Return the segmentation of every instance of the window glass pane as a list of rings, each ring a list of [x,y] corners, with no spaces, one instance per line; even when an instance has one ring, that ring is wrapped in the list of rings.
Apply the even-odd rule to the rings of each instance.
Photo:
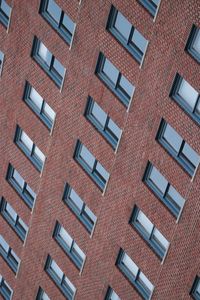
[[[91,169],[93,169],[94,163],[95,163],[95,159],[94,157],[88,149],[83,145],[81,147],[80,156]]]
[[[55,118],[55,114],[56,115],[52,108],[45,102],[43,108],[43,113],[53,122]]]
[[[151,292],[153,291],[154,287],[153,285],[148,279],[142,272],[139,273],[139,277],[138,279],[146,289],[147,289]]]
[[[196,291],[200,296],[200,280],[198,278],[198,282],[196,287]]]
[[[0,245],[4,250],[7,254],[8,252],[10,247],[9,246],[5,240],[2,236],[1,234],[0,236]]]
[[[116,294],[114,290],[111,291],[113,292],[111,292],[109,300],[120,300],[119,296]]]
[[[42,42],[40,42],[39,47],[38,53],[40,57],[44,60],[49,67],[50,67],[52,56],[52,55],[46,47]]]
[[[104,127],[106,122],[107,116],[107,115],[95,101],[93,104],[92,110],[92,114],[97,121],[99,122],[103,129]]]
[[[37,146],[35,146],[34,150],[34,154],[43,164],[45,160],[45,156],[40,150]]]
[[[137,266],[132,260],[125,252],[122,260],[123,263],[127,268],[134,276],[135,277],[136,277],[139,269]]]
[[[162,248],[167,249],[169,244],[169,243],[166,239],[161,233],[158,229],[155,228],[153,232],[153,238],[157,243],[161,245]]]
[[[65,275],[64,280],[64,282],[68,285],[66,286],[70,286],[69,287],[74,294],[76,290],[76,288],[75,287]]]
[[[60,19],[62,10],[61,9],[55,2],[54,0],[49,0],[48,2],[47,11],[58,24],[59,24]]]
[[[55,58],[54,60],[53,67],[59,75],[63,78],[65,73],[65,69],[61,63]]]
[[[180,209],[184,206],[185,200],[176,190],[173,186],[170,185],[169,189],[167,193],[167,198],[170,198]]]
[[[62,23],[65,28],[72,34],[73,34],[75,24],[74,23],[65,13],[64,16]]]
[[[12,258],[18,265],[20,263],[20,259],[19,258],[13,250],[11,250],[10,253],[12,257]]]
[[[14,170],[13,175],[13,177],[17,183],[21,188],[22,190],[24,186],[24,181],[20,174],[16,171],[18,170]]]
[[[74,250],[81,259],[83,262],[85,259],[85,254],[84,253],[75,242],[73,245],[73,252]]]
[[[59,234],[64,241],[67,245],[70,249],[73,241],[73,240],[66,230],[62,227],[61,227],[59,231]]]
[[[195,109],[195,113],[199,116],[200,116],[200,99],[199,99]]]
[[[36,197],[36,195],[33,191],[29,186],[30,185],[26,185],[26,190],[33,199],[37,198]]]
[[[107,126],[110,131],[119,139],[121,134],[121,130],[111,118],[110,117],[107,125]]]
[[[20,139],[21,141],[26,147],[29,151],[30,152],[32,151],[33,143],[32,141],[27,134],[23,131],[21,133]]]
[[[9,17],[10,17],[11,9],[11,7],[7,4],[5,0],[2,0],[1,3],[1,8],[5,14]]]
[[[200,30],[199,28],[195,38],[193,45],[193,47],[200,55]]]
[[[124,76],[121,76],[120,80],[119,85],[129,96],[131,98],[133,94],[135,88],[134,87]]]
[[[132,38],[132,42],[144,53],[146,48],[147,42],[147,41],[141,33],[136,29],[134,29],[134,32]]]
[[[42,106],[43,100],[43,99],[36,90],[32,87],[31,86],[30,96],[29,96],[30,98],[38,108],[40,111]]]
[[[164,138],[171,147],[177,152],[179,152],[179,150],[181,146],[181,144],[183,140],[179,134],[168,124],[167,125],[165,128],[164,134],[163,136]]]
[[[150,179],[154,184],[160,191],[163,195],[165,192],[166,188],[168,184],[168,182],[162,174],[154,167],[153,167],[150,174]]]
[[[79,210],[81,211],[83,206],[83,202],[82,200],[78,195],[73,189],[71,189],[70,196],[71,199]]]
[[[59,278],[60,280],[61,281],[62,281],[63,273],[59,266],[58,266],[54,260],[52,260],[51,264],[50,268],[51,266],[51,268]]]
[[[2,51],[0,51],[0,60],[2,63],[4,56],[4,55]]]
[[[161,0],[152,0],[152,1],[157,7],[159,5],[160,1]]]
[[[199,165],[200,160],[200,156],[186,143],[185,143],[181,153],[182,154],[193,164],[193,166],[197,167],[198,163]]]
[[[124,37],[128,42],[128,40],[130,33],[132,25],[131,24],[122,14],[118,11],[115,23],[115,27]]]
[[[118,69],[107,59],[106,58],[104,64],[103,69],[103,73],[116,85],[119,73]]]
[[[8,202],[6,205],[6,211],[10,216],[13,220],[15,222],[17,218],[17,214],[10,204]]]
[[[89,206],[85,206],[84,211],[93,222],[94,223],[95,223],[97,218],[96,217],[93,213],[88,207]]]
[[[50,300],[50,299],[47,294],[43,291],[41,300]]]
[[[151,221],[147,218],[145,214],[140,210],[137,216],[137,222],[141,223],[140,224],[150,237],[150,235],[153,229],[153,225]]]
[[[179,88],[178,93],[184,100],[189,106],[192,111],[193,111],[198,97],[198,92],[184,79],[182,79],[181,84]]]
[[[109,174],[99,162],[97,162],[96,169],[97,172],[107,181],[109,178]]]

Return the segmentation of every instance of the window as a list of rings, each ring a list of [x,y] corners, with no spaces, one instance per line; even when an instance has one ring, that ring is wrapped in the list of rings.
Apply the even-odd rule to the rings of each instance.
[[[16,130],[15,137],[14,141],[23,152],[30,160],[36,168],[37,170],[41,172],[43,168],[45,160],[45,156],[42,152],[33,142],[25,132],[17,125]]]
[[[49,130],[51,130],[53,126],[55,120],[56,114],[53,110],[48,104],[40,95],[30,84],[31,83],[26,82],[23,99],[28,106],[33,110],[43,123],[47,126]]]
[[[109,178],[109,174],[99,162],[95,158],[89,150],[78,140],[76,146],[74,155],[74,159],[80,164],[87,173],[93,180],[102,191],[104,191]]]
[[[64,227],[59,224],[59,222],[56,222],[54,233],[53,235],[55,239],[64,251],[70,258],[75,264],[78,269],[81,270],[83,266],[86,256],[82,250],[80,248],[75,241],[70,235],[64,228]]]
[[[159,257],[161,259],[163,259],[167,251],[169,246],[169,243],[166,239],[161,233],[155,226],[142,211],[135,205],[133,211],[130,221],[130,224],[135,228],[148,244],[155,252]]]
[[[40,13],[44,18],[58,33],[65,41],[66,42],[70,45],[72,41],[75,29],[75,24],[71,19],[58,5],[54,0],[41,0],[40,11]]]
[[[7,4],[5,0],[0,0],[0,21],[6,29],[9,27],[11,12],[11,7]]]
[[[32,209],[36,198],[36,194],[24,180],[22,177],[14,167],[10,164],[9,163],[6,180],[7,178],[7,180],[10,184],[20,196],[24,201],[30,209]]]
[[[3,68],[4,56],[3,52],[1,50],[0,53],[0,76],[1,76]]]
[[[15,232],[24,243],[24,241],[28,232],[28,227],[24,222],[19,216],[10,204],[2,197],[2,198],[0,201],[0,213],[3,217],[8,223]]]
[[[89,95],[88,99],[85,112],[85,116],[104,137],[114,149],[116,149],[120,139],[122,132],[122,131],[117,125],[108,115]]]
[[[106,85],[119,99],[125,106],[127,108],[128,108],[132,98],[135,88],[119,71],[104,55],[105,54],[101,53],[100,52],[97,64],[95,73]]]
[[[0,254],[4,259],[15,274],[16,274],[19,268],[20,263],[20,259],[19,258],[12,249],[7,243],[1,234],[0,237]]]
[[[108,289],[106,295],[105,300],[122,300],[120,298],[111,287],[108,287]]]
[[[154,289],[154,286],[139,268],[132,259],[128,256],[124,250],[120,249],[116,264],[117,264],[118,267],[122,272],[129,280],[143,298],[143,299],[147,300],[150,299]]]
[[[200,157],[182,138],[169,124],[162,119],[161,122],[158,132],[157,137],[158,142],[163,146],[188,173],[191,176],[193,176],[198,165],[200,161]]]
[[[32,50],[32,54],[31,54],[33,58],[49,76],[61,90],[63,83],[66,71],[66,70],[63,66],[47,48],[37,37],[34,37],[33,45]]]
[[[170,93],[170,97],[178,104],[179,104],[186,113],[190,115],[191,118],[199,124],[200,124],[200,96],[198,92],[182,77],[178,74],[177,73]]]
[[[159,8],[160,0],[139,0],[139,1],[147,10],[153,17],[155,17],[158,9]]]
[[[113,6],[111,6],[111,8],[108,20],[107,27],[108,31],[121,43],[136,60],[139,63],[141,63],[145,54],[148,42],[140,32],[128,21],[126,17]]]
[[[186,45],[186,51],[194,58],[200,63],[200,28],[196,27],[198,26],[193,25]]]
[[[73,188],[72,189],[68,183],[67,183],[65,187],[63,198],[64,203],[69,207],[78,218],[81,223],[82,223],[89,233],[92,233],[93,230],[96,222],[97,218],[89,208],[86,204],[79,196],[75,191]]]
[[[0,273],[0,294],[3,298],[3,299],[7,300],[11,300],[12,299],[13,291],[10,287],[6,281],[2,276]]]
[[[40,286],[38,292],[36,299],[37,300],[50,300],[50,298],[48,296]]]
[[[48,255],[45,267],[45,269],[47,273],[55,283],[61,291],[66,298],[70,300],[75,298],[76,289],[75,287],[63,272],[57,264],[51,257],[52,256]]]
[[[191,295],[193,299],[198,300],[200,300],[200,277],[198,276],[196,276],[196,277],[193,284],[192,288],[190,292],[190,296]]]
[[[143,179],[145,183],[161,201],[170,211],[177,219],[180,215],[182,210],[185,203],[185,200],[176,190],[159,171],[149,162],[148,162]]]

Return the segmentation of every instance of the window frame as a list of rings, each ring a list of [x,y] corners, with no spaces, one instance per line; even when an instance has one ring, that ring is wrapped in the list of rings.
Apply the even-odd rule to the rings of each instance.
[[[58,26],[56,22],[53,18],[48,12],[47,9],[49,1],[50,0],[41,0],[40,4],[39,13],[47,22],[59,35],[67,44],[71,47],[73,40],[74,35],[75,33],[76,23],[72,21],[72,19],[60,8],[62,12],[61,13],[59,24]],[[62,23],[64,16],[65,15],[66,15],[74,25],[73,32],[71,33],[66,27],[66,31],[62,30]],[[56,1],[54,1],[57,5],[58,5]]]
[[[75,193],[79,196],[74,189],[67,183],[66,182],[65,186],[62,200],[67,206],[75,215],[78,219],[80,222],[88,232],[90,235],[93,232],[97,221],[97,217],[94,214],[82,199],[80,198],[82,200],[83,204],[81,210],[82,211],[79,211],[71,198],[70,199],[71,190],[74,190]],[[93,222],[87,221],[92,219],[86,214],[85,208],[89,209],[91,212],[96,218],[96,220]]]
[[[53,237],[64,252],[70,259],[75,265],[78,269],[80,271],[82,270],[86,259],[86,255],[85,254],[68,232],[57,220],[54,228]],[[65,230],[72,240],[72,243],[70,248],[68,247],[59,234],[61,228],[62,228]],[[80,250],[84,253],[85,257],[82,261],[79,257],[79,256],[74,253],[74,244],[76,244]]]
[[[0,295],[2,295],[2,297],[6,300],[11,300],[13,295],[13,291],[2,275],[0,273]]]
[[[50,78],[56,85],[60,90],[61,92],[64,82],[66,73],[66,69],[62,64],[51,52],[45,45],[44,43],[35,36],[34,36],[31,54],[31,56],[33,59],[42,69]],[[41,58],[38,52],[39,52],[40,44],[42,43],[51,55],[51,59],[50,66],[47,65],[45,61]],[[56,59],[63,68],[63,77],[56,71],[54,69],[54,62]]]
[[[78,139],[76,144],[73,158],[78,164],[86,173],[98,187],[104,194],[105,191],[109,180],[110,174],[103,166],[93,155],[83,143],[79,140]],[[86,162],[82,159],[80,155],[83,146],[84,147],[85,147],[95,159],[92,170],[91,170]],[[105,170],[108,175],[108,179],[107,180],[98,172],[96,167],[98,163],[101,167]]]
[[[190,292],[191,297],[195,300],[200,300],[200,295],[199,292],[198,294],[196,290],[198,286],[199,283],[200,285],[200,278],[197,274],[196,276],[191,289]]]
[[[112,298],[112,293],[114,292],[118,298],[117,300],[122,300],[120,298],[114,290],[109,286],[108,287],[104,300],[112,300],[111,296]]]
[[[23,242],[24,242],[27,236],[29,228],[28,227],[25,223],[16,212],[13,207],[12,207],[8,201],[7,202],[3,196],[0,200],[0,214],[4,219],[10,226],[21,240]],[[15,221],[13,220],[7,212],[6,207],[8,203],[14,211],[17,216]],[[24,229],[23,226],[20,224],[20,219],[26,225],[27,229],[27,232],[25,227]]]
[[[28,106],[37,116],[48,129],[51,132],[53,128],[55,122],[56,114],[55,112],[50,105],[46,102],[44,98],[40,97],[43,99],[42,105],[40,111],[39,109],[34,103],[31,99],[30,96],[31,90],[32,88],[40,95],[36,89],[27,81],[26,81],[24,90],[23,99],[23,100]],[[53,121],[45,115],[43,110],[46,103],[52,109],[55,114],[55,117]]]
[[[135,89],[135,86],[124,76],[106,56],[101,52],[100,51],[98,58],[96,67],[95,72],[96,75],[106,86],[120,101],[126,108],[128,110],[132,101]],[[104,74],[103,70],[106,59],[118,70],[118,78],[116,84],[115,84]],[[130,84],[133,88],[131,97],[127,94],[119,84],[122,77],[124,77]]]
[[[10,23],[11,15],[12,11],[12,7],[9,5],[8,5],[6,1],[4,0],[1,0],[0,3],[0,22],[6,29],[7,30],[8,30]],[[9,6],[10,10],[10,14],[9,17],[1,7],[2,3],[2,1],[4,1],[5,2],[7,6]]]
[[[106,28],[116,39],[140,65],[141,65],[144,59],[148,45],[148,41],[141,33],[141,32],[136,29],[120,11],[115,8],[114,5],[111,5],[111,6],[107,23]],[[118,12],[120,12],[127,21],[131,24],[132,28],[131,28],[128,40],[125,39],[115,27],[115,24]],[[141,51],[137,45],[133,42],[131,42],[134,34],[135,29],[140,33],[146,41],[146,44],[144,52]]]
[[[36,300],[43,300],[43,295],[45,294],[49,299],[50,300],[50,299],[46,292],[39,286],[38,293],[37,292]]]
[[[75,286],[73,284],[65,274],[62,270],[63,269],[59,269],[62,271],[63,275],[60,283],[59,278],[58,280],[57,276],[51,268],[51,263],[54,261],[56,265],[60,268],[56,261],[52,259],[52,257],[48,254],[45,265],[44,269],[51,279],[55,284],[64,296],[68,298],[66,299],[72,300],[75,298],[76,290],[77,290]],[[75,290],[74,294],[73,292],[67,283],[66,284],[65,278],[67,278],[67,279],[75,289]],[[65,281],[65,285],[64,283]]]
[[[160,4],[161,0],[160,1],[156,9],[155,10],[154,6],[157,6],[153,4],[151,0],[138,0],[138,1],[148,12],[154,19],[156,18]]]
[[[22,199],[28,207],[28,208],[32,210],[34,206],[35,201],[37,196],[36,194],[23,178],[19,172],[9,163],[8,167],[7,176],[6,174],[6,179],[8,182],[14,189]],[[19,173],[22,178],[24,182],[23,189],[21,189],[13,177],[13,174],[15,170]],[[27,186],[30,188],[35,195],[35,196],[34,200],[26,188]]]
[[[0,53],[0,76],[2,76],[4,61],[5,55],[4,54],[1,50]]]
[[[14,273],[16,276],[20,267],[21,260],[20,259],[13,249],[10,246],[7,242],[2,235],[0,235],[7,245],[9,247],[7,252],[1,247],[1,243],[0,246],[0,256],[3,258],[10,268]]]
[[[199,64],[200,62],[200,53],[197,52],[193,47],[194,43],[198,33],[200,31],[200,27],[199,29],[195,24],[193,24],[191,30],[186,44],[185,51],[189,53],[189,55],[195,59]]]
[[[185,171],[192,177],[194,176],[200,162],[200,157],[198,153],[184,140],[172,126],[163,119],[161,119],[161,120],[158,131],[156,137],[157,142],[174,158],[176,162],[178,162]],[[165,140],[164,136],[165,130],[167,127],[168,124],[177,134],[182,140],[182,142],[178,152],[175,151],[172,146],[170,146],[168,142]],[[185,145],[188,145],[199,157],[199,162],[196,166],[182,153],[182,149],[183,151]]]
[[[85,117],[94,127],[105,139],[111,146],[115,151],[118,147],[122,134],[122,128],[121,130],[119,127],[111,118],[101,107],[91,96],[88,96],[88,97],[84,114]],[[107,116],[107,117],[104,128],[101,127],[99,123],[93,115],[92,112],[93,108],[95,103],[102,109]],[[120,131],[119,139],[117,139],[117,136],[113,133],[111,131],[108,126],[108,124],[110,120],[120,129],[121,132]]]

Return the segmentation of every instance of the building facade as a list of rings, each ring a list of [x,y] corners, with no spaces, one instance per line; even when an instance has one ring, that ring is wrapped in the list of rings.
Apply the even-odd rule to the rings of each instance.
[[[200,144],[199,140],[200,108],[200,2],[196,0],[122,0],[73,0],[0,0],[0,139],[0,178],[1,182],[0,205],[0,298],[8,300],[73,299],[87,300],[94,299],[118,300],[147,299],[163,300],[200,299],[200,199],[199,195],[200,177]]]

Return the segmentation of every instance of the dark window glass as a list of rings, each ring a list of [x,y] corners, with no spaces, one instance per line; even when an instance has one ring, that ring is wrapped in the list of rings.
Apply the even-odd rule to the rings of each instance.
[[[3,68],[4,56],[4,54],[1,50],[0,53],[0,76],[1,76]]]
[[[193,284],[192,288],[190,292],[190,296],[191,295],[193,299],[198,300],[200,300],[200,277],[198,276],[196,276],[196,277]]]
[[[120,298],[116,293],[111,287],[108,287],[108,289],[104,300],[122,300]]]
[[[194,58],[195,58],[198,63],[200,63],[200,28],[199,28],[195,25],[193,25],[187,42],[186,47],[186,51]]]
[[[147,10],[154,18],[156,14],[160,3],[160,0],[138,0]]]
[[[14,273],[17,274],[18,268],[19,270],[20,260],[19,258],[12,249],[7,243],[3,237],[4,236],[0,235],[0,254],[7,263]]]
[[[5,0],[1,0],[0,3],[0,21],[4,26],[7,29],[9,25],[10,21],[11,12],[11,8],[7,3]]]
[[[13,291],[6,281],[0,273],[0,294],[3,298],[3,299],[7,300],[11,300],[12,299]]]
[[[40,287],[39,288],[38,293],[36,299],[37,300],[50,300],[50,299],[43,289]]]

